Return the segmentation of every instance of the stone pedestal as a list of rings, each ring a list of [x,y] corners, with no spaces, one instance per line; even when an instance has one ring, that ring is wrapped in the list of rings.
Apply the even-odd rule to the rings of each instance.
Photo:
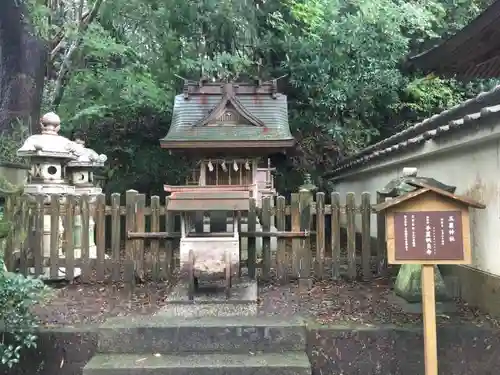
[[[79,258],[83,256],[82,253],[82,235],[86,235],[83,232],[81,215],[76,215],[74,218],[74,242],[75,258]],[[95,222],[90,214],[89,221],[89,230],[88,234],[89,240],[89,259],[97,259],[97,251],[95,241],[95,232],[94,234],[95,226]]]
[[[391,302],[401,307],[406,313],[421,313],[422,309],[421,272],[422,266],[418,264],[405,264],[401,266],[396,279],[394,289],[394,295],[390,297]],[[456,306],[450,299],[442,276],[437,266],[435,266],[436,311],[439,313],[451,312],[455,310]]]
[[[51,215],[44,215],[44,221],[43,244],[43,253],[44,257],[50,257],[51,249]],[[62,221],[62,218],[59,218],[58,225],[58,251],[61,256],[63,254],[62,249],[62,238],[64,233],[64,229]]]
[[[44,215],[44,222],[43,245],[43,249],[42,249],[44,258],[50,258],[51,254],[51,215]],[[62,280],[66,278],[65,266],[58,267],[58,276],[54,278],[50,276],[50,267],[43,267],[43,273],[41,276],[42,279],[58,280]],[[64,233],[64,229],[61,218],[59,218],[58,239],[58,251],[60,262],[63,263],[65,256],[62,246],[62,240]],[[74,272],[74,276],[77,277],[81,275],[81,269],[75,266]],[[77,258],[81,255],[75,249],[75,258]],[[29,271],[34,274],[36,272],[33,266]]]
[[[200,229],[202,219],[198,216],[194,221],[194,224],[197,232],[211,232],[211,221],[204,221],[203,226],[203,230]],[[240,237],[241,250],[242,254],[242,259],[246,259],[248,252],[248,237]],[[263,240],[262,236],[255,238],[256,253],[258,257],[262,257]],[[272,254],[275,254],[277,250],[277,237],[271,237],[270,246]],[[241,231],[246,233],[248,230],[248,226],[246,218],[242,218]],[[233,232],[233,226],[231,222],[226,218],[226,227],[225,231],[229,232]],[[262,227],[257,219],[256,228],[256,232],[262,231]],[[277,226],[271,225],[270,232],[277,232]],[[219,223],[218,225],[223,225]]]
[[[81,253],[82,241],[81,242],[82,234],[82,222],[81,215],[76,215],[74,216],[73,225],[73,240],[75,253],[75,257],[81,257]]]

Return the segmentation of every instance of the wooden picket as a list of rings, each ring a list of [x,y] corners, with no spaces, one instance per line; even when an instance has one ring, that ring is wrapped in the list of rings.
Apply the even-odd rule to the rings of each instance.
[[[175,215],[167,210],[169,198],[162,204],[159,196],[152,196],[148,206],[146,196],[130,189],[125,195],[125,206],[120,205],[122,197],[118,192],[111,194],[108,206],[104,193],[93,198],[68,196],[63,200],[57,195],[51,196],[48,204],[44,196],[23,196],[6,200],[6,216],[18,227],[4,243],[4,254],[7,269],[37,275],[47,273],[53,278],[59,277],[63,267],[65,279],[73,280],[78,267],[83,282],[124,282],[131,284],[148,279],[159,282],[170,279],[177,269],[179,233],[175,231]],[[239,213],[240,218],[246,219],[247,232],[241,232],[241,237],[247,237],[247,257],[241,261],[249,277],[269,280],[275,277],[280,283],[299,279],[300,285],[310,286],[312,280],[332,279],[337,281],[342,275],[352,280],[358,278],[368,280],[384,272],[385,256],[385,235],[382,217],[377,216],[377,241],[374,249],[371,233],[371,222],[373,214],[370,193],[363,193],[357,203],[355,193],[346,193],[344,206],[339,193],[335,192],[328,197],[322,191],[314,195],[306,190],[292,195],[288,206],[285,197],[267,197],[259,204],[251,198],[249,213]],[[95,256],[91,258],[91,242],[88,234],[92,227],[91,222],[95,222]],[[151,234],[129,238],[130,233],[147,233]],[[50,222],[50,233],[44,233],[45,228]],[[262,244],[260,255],[257,246],[258,240]],[[77,230],[81,231],[79,243],[75,240],[78,236]],[[77,218],[80,223],[79,230],[75,225]],[[358,243],[355,238],[360,235],[362,240]],[[60,232],[61,223],[64,230]]]
[[[120,207],[120,194],[114,192],[111,196],[111,246],[112,268],[112,279],[115,283],[120,280],[121,263],[120,260],[121,238]],[[152,200],[152,206],[154,201]],[[85,233],[84,231],[81,232]]]

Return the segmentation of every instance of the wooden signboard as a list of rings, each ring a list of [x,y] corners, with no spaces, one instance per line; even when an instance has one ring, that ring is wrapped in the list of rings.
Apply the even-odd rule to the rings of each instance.
[[[471,264],[471,258],[469,212],[469,207],[485,209],[484,205],[466,198],[457,196],[440,189],[421,184],[418,190],[390,200],[375,206],[376,212],[385,211],[386,221],[386,238],[389,264]]]
[[[394,228],[394,235],[392,241],[394,245],[393,259],[390,260],[394,263],[420,260],[420,263],[453,262],[464,262],[469,263],[470,257],[470,249],[468,236],[464,236],[465,231],[463,225],[465,220],[466,225],[468,217],[461,218],[465,213],[459,210],[448,211],[445,210],[441,211],[424,211],[394,212],[392,215],[392,224]]]
[[[469,214],[469,208],[485,209],[484,205],[464,197],[460,197],[437,188],[424,184],[414,183],[418,190],[390,200],[375,206],[377,212],[385,211],[386,220],[386,239],[389,264],[422,264],[422,287],[425,353],[425,375],[437,375],[438,371],[435,302],[435,279],[434,268],[436,264],[471,264],[471,255]]]

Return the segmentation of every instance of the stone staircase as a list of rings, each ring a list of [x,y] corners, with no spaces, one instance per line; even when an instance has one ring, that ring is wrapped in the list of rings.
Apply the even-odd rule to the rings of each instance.
[[[101,326],[99,333],[98,352],[85,367],[83,371],[83,375],[257,375],[311,375],[311,366],[306,353],[306,333],[305,324],[300,318],[286,318],[262,316],[195,316],[190,318],[159,314],[154,316],[122,317],[110,319]]]

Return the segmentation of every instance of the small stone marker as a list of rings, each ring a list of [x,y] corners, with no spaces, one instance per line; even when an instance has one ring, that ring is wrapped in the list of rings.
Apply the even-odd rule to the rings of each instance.
[[[471,256],[469,214],[469,208],[485,209],[484,205],[466,198],[457,196],[446,191],[426,184],[415,182],[414,185],[419,189],[379,204],[374,207],[377,212],[385,211],[386,217],[386,239],[389,264],[422,264],[422,295],[424,330],[425,369],[425,375],[438,375],[435,292],[435,264],[471,264]]]

